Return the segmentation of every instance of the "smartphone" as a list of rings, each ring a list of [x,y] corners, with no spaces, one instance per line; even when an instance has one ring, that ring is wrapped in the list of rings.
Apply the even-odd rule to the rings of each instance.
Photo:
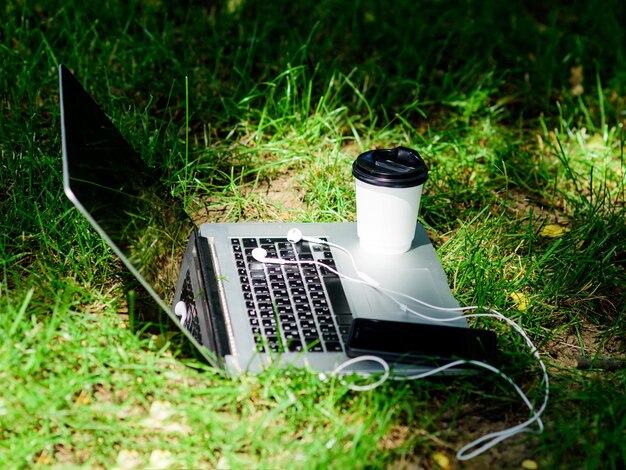
[[[441,365],[460,359],[483,361],[493,363],[496,355],[496,335],[491,331],[449,326],[445,324],[415,323],[359,318],[355,318],[352,323],[347,342],[346,351],[348,356],[353,357],[364,355],[374,355],[391,362],[396,362],[418,364]]]

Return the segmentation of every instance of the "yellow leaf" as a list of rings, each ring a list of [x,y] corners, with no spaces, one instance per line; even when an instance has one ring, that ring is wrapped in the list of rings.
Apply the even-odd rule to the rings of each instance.
[[[514,292],[509,295],[511,299],[515,304],[517,309],[521,311],[525,311],[528,308],[529,304],[529,298],[523,293],[518,292]]]
[[[539,468],[537,463],[533,460],[527,459],[523,461],[521,465],[523,469],[528,470],[536,470]]]
[[[540,230],[540,235],[549,238],[557,238],[570,231],[570,229],[557,224],[547,224]]]
[[[444,454],[440,452],[435,452],[432,456],[433,459],[440,469],[447,470],[451,469],[451,466],[449,458]]]
[[[85,405],[90,403],[90,398],[88,394],[83,390],[78,394],[78,395],[75,400],[75,404],[80,405]]]
[[[51,465],[52,461],[49,456],[44,450],[37,458],[36,461],[36,465],[39,466],[44,466]]]

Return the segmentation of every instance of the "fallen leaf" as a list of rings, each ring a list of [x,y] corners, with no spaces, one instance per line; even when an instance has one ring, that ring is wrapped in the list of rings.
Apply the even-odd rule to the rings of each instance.
[[[44,451],[40,453],[35,462],[36,466],[44,466],[51,465],[52,461],[49,456],[45,451]]]
[[[521,311],[525,311],[528,308],[529,304],[529,298],[523,293],[518,292],[514,292],[509,295],[511,299],[515,304],[517,309]]]
[[[83,390],[81,390],[75,400],[75,404],[80,405],[85,405],[90,403],[90,398],[88,394],[88,393]]]
[[[537,463],[533,460],[527,459],[523,461],[521,465],[523,469],[528,470],[536,470],[539,468]]]
[[[434,461],[438,466],[440,468],[444,470],[448,470],[451,469],[451,466],[449,458],[444,454],[440,452],[436,452],[434,453],[433,453],[432,457]]]
[[[566,233],[570,231],[570,229],[557,224],[546,224],[541,230],[539,234],[544,237],[549,238],[556,238],[560,237]]]

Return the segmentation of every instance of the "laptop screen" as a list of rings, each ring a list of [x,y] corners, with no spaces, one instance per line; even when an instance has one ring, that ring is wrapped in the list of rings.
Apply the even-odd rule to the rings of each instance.
[[[64,188],[68,197],[90,221],[159,304],[169,312],[173,301],[181,262],[190,236],[195,226],[182,207],[162,184],[159,173],[148,167],[65,66],[60,66],[61,103],[64,171]]]

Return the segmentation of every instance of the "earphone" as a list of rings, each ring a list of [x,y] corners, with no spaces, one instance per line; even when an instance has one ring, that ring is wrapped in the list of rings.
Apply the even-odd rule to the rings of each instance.
[[[174,308],[174,312],[176,316],[180,317],[180,324],[185,325],[188,313],[187,307],[184,301],[180,301],[176,303]]]
[[[303,240],[319,244],[327,244],[330,242],[321,239],[312,237],[304,236],[302,233],[302,231],[296,228],[291,228],[287,233],[287,240],[292,243],[298,243]]]
[[[285,264],[287,260],[282,259],[278,258],[267,258],[268,253],[266,249],[259,247],[252,249],[251,253],[252,257],[257,261],[262,263],[277,264]]]
[[[373,287],[379,286],[378,282],[366,274],[358,270],[354,259],[351,253],[346,249],[339,245],[319,238],[304,236],[300,230],[296,228],[292,228],[287,233],[287,240],[294,244],[304,240],[309,242],[333,247],[347,254],[350,259],[355,271],[361,280]],[[343,275],[321,262],[313,260],[299,261],[287,260],[279,258],[267,258],[268,252],[263,248],[257,247],[252,250],[251,254],[254,259],[259,262],[273,264],[317,264],[346,279],[351,280],[348,276]]]
[[[331,375],[336,376],[346,368],[360,362],[376,362],[383,368],[383,375],[376,381],[366,385],[347,385],[351,389],[357,391],[372,390],[388,380],[415,380],[441,373],[448,369],[462,365],[471,365],[483,368],[497,374],[511,385],[531,412],[532,416],[524,422],[506,429],[488,434],[479,438],[463,447],[457,452],[457,459],[462,460],[469,460],[508,438],[523,432],[533,432],[529,427],[536,422],[540,434],[544,428],[541,416],[546,409],[549,397],[549,379],[546,367],[537,349],[523,329],[515,322],[496,310],[488,307],[481,307],[487,313],[462,314],[468,310],[480,310],[480,306],[471,306],[455,308],[439,307],[402,293],[385,288],[380,283],[358,270],[352,254],[345,247],[317,238],[304,236],[299,229],[293,228],[288,231],[287,237],[288,241],[295,244],[303,240],[312,243],[322,244],[336,248],[348,255],[359,279],[348,276],[317,260],[290,260],[278,258],[267,258],[268,252],[260,247],[252,250],[251,254],[255,260],[262,263],[283,264],[313,264],[321,266],[342,278],[352,282],[360,283],[373,288],[398,305],[401,311],[412,314],[424,319],[437,322],[448,322],[471,317],[492,317],[506,322],[523,337],[532,354],[539,363],[545,388],[544,400],[537,411],[521,389],[512,379],[495,367],[479,361],[467,360],[458,360],[421,374],[404,376],[391,374],[390,366],[384,359],[372,355],[356,357],[348,360],[336,367]],[[411,308],[405,302],[399,302],[398,297],[435,310],[460,313],[459,315],[442,319],[426,315]]]

